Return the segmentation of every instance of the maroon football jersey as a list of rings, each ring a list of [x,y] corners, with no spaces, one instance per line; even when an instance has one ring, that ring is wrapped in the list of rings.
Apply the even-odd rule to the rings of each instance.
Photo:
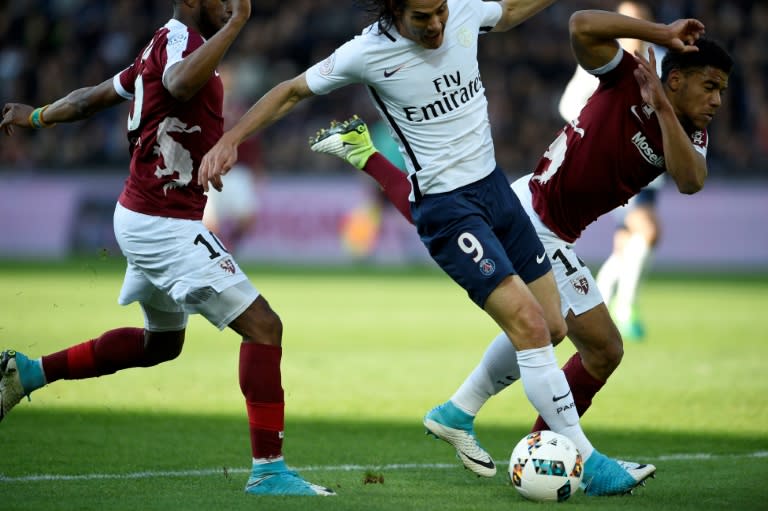
[[[565,241],[573,242],[580,236],[585,227],[602,215],[625,203],[658,175],[666,171],[660,125],[653,109],[643,101],[638,84],[632,72],[638,65],[631,53],[623,52],[623,57],[615,68],[599,76],[600,85],[588,101],[577,118],[562,129],[538,163],[529,184],[533,198],[533,207],[545,225]],[[707,142],[707,131],[696,131],[689,136],[700,153],[706,156]]]
[[[162,81],[163,73],[172,65],[182,60],[206,42],[203,37],[177,20],[171,20],[155,32],[152,40],[130,66],[115,76],[114,83],[116,91],[133,102],[128,118],[128,137],[131,155],[130,172],[118,202],[131,210],[149,215],[198,220],[202,218],[206,197],[197,182],[198,169],[202,158],[221,136],[223,131],[223,85],[217,72],[212,76],[193,98],[185,102],[178,101],[164,88]]]

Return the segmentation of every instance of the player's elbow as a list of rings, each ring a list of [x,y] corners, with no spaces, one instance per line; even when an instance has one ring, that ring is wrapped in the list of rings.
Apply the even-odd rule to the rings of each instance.
[[[314,95],[312,91],[309,87],[306,78],[306,73],[298,75],[291,79],[282,82],[278,87],[284,87],[291,102],[295,104]]]
[[[170,95],[176,100],[180,102],[186,102],[192,99],[205,84],[207,80],[197,79],[183,73],[183,69],[176,65],[163,77],[163,84]]]
[[[668,172],[671,174],[680,193],[689,195],[694,194],[703,189],[706,178],[708,174],[708,170],[705,163],[699,159],[698,161],[688,162],[682,164],[672,165],[668,168]]]
[[[691,195],[696,193],[703,189],[704,183],[704,179],[699,179],[694,177],[694,178],[683,180],[679,180],[676,182],[678,190],[681,194]]]
[[[191,87],[183,83],[175,84],[170,82],[167,87],[168,91],[174,99],[180,102],[186,102],[193,98],[199,89],[195,87]]]
[[[692,195],[700,191],[703,187],[704,186],[688,186],[686,187],[679,187],[678,189],[680,193],[688,195]]]
[[[570,17],[569,22],[569,31],[572,37],[578,37],[589,32],[589,28],[591,24],[589,13],[590,12],[582,10],[574,12]]]

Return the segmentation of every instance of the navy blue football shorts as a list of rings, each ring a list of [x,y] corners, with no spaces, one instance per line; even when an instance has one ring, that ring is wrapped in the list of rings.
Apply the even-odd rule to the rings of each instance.
[[[470,298],[482,309],[490,293],[509,275],[518,274],[525,283],[532,282],[545,274],[552,268],[542,244],[518,198],[511,190],[509,182],[503,172],[497,167],[490,175],[478,181],[449,192],[425,195],[412,206],[412,215],[421,239],[432,257],[445,272],[467,291]]]

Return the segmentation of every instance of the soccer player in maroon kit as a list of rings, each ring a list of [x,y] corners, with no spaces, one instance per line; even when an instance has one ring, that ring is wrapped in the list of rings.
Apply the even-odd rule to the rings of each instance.
[[[158,30],[130,67],[98,85],[79,89],[40,109],[12,102],[3,106],[0,128],[10,136],[16,127],[41,128],[82,119],[127,100],[133,102],[127,123],[131,157],[130,172],[115,209],[114,222],[115,235],[128,264],[118,303],[140,302],[146,327],[113,329],[93,339],[34,360],[15,350],[5,350],[0,357],[0,421],[21,399],[37,389],[58,380],[98,377],[131,367],[148,367],[176,358],[182,350],[189,313],[202,315],[220,330],[229,327],[242,336],[239,361],[239,378],[248,416],[253,464],[245,492],[257,495],[333,495],[334,491],[308,482],[286,467],[282,453],[284,421],[284,394],[281,382],[282,322],[220,242],[203,225],[201,221],[206,198],[196,178],[200,161],[223,133],[223,86],[216,68],[250,16],[251,0],[220,0],[174,1],[173,18]]]
[[[679,20],[666,25],[601,11],[578,11],[570,19],[571,46],[580,65],[601,80],[599,86],[577,118],[564,127],[539,161],[533,174],[520,178],[512,186],[532,221],[552,263],[562,301],[562,311],[568,327],[568,336],[578,350],[563,366],[579,415],[583,414],[620,362],[624,352],[621,336],[606,307],[590,271],[577,256],[572,245],[588,225],[604,214],[623,204],[660,174],[667,172],[681,193],[692,194],[700,191],[707,175],[706,154],[708,139],[706,128],[718,109],[733,65],[731,57],[715,42],[701,38],[705,27],[697,20]],[[427,430],[453,445],[461,453],[470,451],[488,456],[476,440],[473,419],[488,399],[518,379],[520,374],[514,348],[503,332],[492,341],[481,361],[451,398],[424,417]],[[358,119],[322,131],[310,140],[313,150],[347,158],[354,151],[356,166],[373,177],[402,214],[410,220],[407,180],[401,171],[376,152]],[[670,50],[662,61],[662,79],[656,75],[656,59],[651,49],[648,56],[629,54],[620,48],[617,38],[632,38],[654,43]],[[539,416],[532,430],[550,429]],[[483,475],[466,457],[460,457],[467,468]],[[439,417],[460,417],[451,425]],[[451,413],[440,414],[442,408],[451,409]]]

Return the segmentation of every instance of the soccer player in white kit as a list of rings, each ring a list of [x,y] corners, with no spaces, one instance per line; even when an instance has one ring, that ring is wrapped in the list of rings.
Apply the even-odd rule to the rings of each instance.
[[[219,241],[201,222],[206,198],[197,181],[197,168],[204,153],[223,132],[223,86],[216,67],[249,18],[251,0],[190,2],[174,1],[173,18],[155,32],[154,37],[128,68],[97,86],[81,88],[42,108],[12,102],[3,106],[1,128],[10,136],[16,127],[39,128],[80,120],[128,100],[132,103],[127,125],[131,156],[130,172],[114,213],[115,235],[128,264],[118,303],[125,305],[138,301],[144,314],[144,328],[118,328],[70,348],[32,360],[16,350],[4,350],[0,357],[0,420],[30,392],[58,380],[98,377],[131,367],[149,367],[175,358],[181,353],[189,314],[200,314],[220,330],[229,326],[240,335],[239,381],[246,403],[251,443],[252,471],[244,491],[256,495],[334,495],[333,491],[306,481],[287,468],[282,453],[284,421],[284,392],[281,384],[282,322]]]
[[[485,95],[477,58],[478,35],[488,32],[508,30],[554,2],[547,0],[485,2],[481,0],[381,0],[369,2],[378,12],[378,20],[325,59],[298,76],[281,83],[262,97],[219,141],[202,160],[199,177],[201,185],[221,188],[221,177],[237,162],[237,147],[245,138],[281,118],[303,99],[351,84],[363,84],[400,145],[409,173],[413,218],[421,237],[436,262],[501,326],[515,348],[525,393],[553,430],[572,438],[585,460],[584,469],[588,495],[624,494],[641,482],[614,460],[596,451],[582,430],[567,381],[557,365],[552,343],[565,336],[565,325],[550,264],[526,214],[495,161]],[[490,475],[496,474],[496,466],[485,451],[476,451],[485,458],[473,460]],[[448,422],[461,410],[443,408],[435,413]]]
[[[694,193],[700,189],[706,176],[707,127],[721,104],[721,94],[727,87],[733,60],[717,43],[700,37],[704,27],[696,20],[679,20],[669,25],[656,24],[599,11],[582,11],[571,16],[571,42],[579,61],[599,77],[600,86],[577,117],[563,128],[539,161],[534,173],[517,180],[512,186],[528,214],[550,257],[562,300],[562,311],[568,325],[568,335],[578,350],[563,367],[579,414],[583,414],[619,363],[623,354],[622,341],[590,272],[574,251],[573,244],[590,223],[629,199],[662,172],[671,176],[681,193]],[[485,466],[474,460],[490,458],[475,440],[473,419],[489,398],[520,378],[514,352],[503,333],[494,339],[477,367],[443,407],[462,409],[464,421],[454,421],[450,429],[436,422],[434,409],[425,416],[425,427],[454,446],[465,466],[479,475],[486,475]],[[323,130],[309,140],[313,150],[339,156],[373,177],[400,212],[412,221],[403,185],[406,181],[398,169],[375,151],[361,119],[354,119]],[[641,37],[672,48],[662,63],[662,81],[658,78],[654,54],[633,57],[619,48],[616,37]],[[627,462],[623,463],[633,474],[650,474],[655,467]],[[539,416],[532,430],[549,429],[545,419]]]

